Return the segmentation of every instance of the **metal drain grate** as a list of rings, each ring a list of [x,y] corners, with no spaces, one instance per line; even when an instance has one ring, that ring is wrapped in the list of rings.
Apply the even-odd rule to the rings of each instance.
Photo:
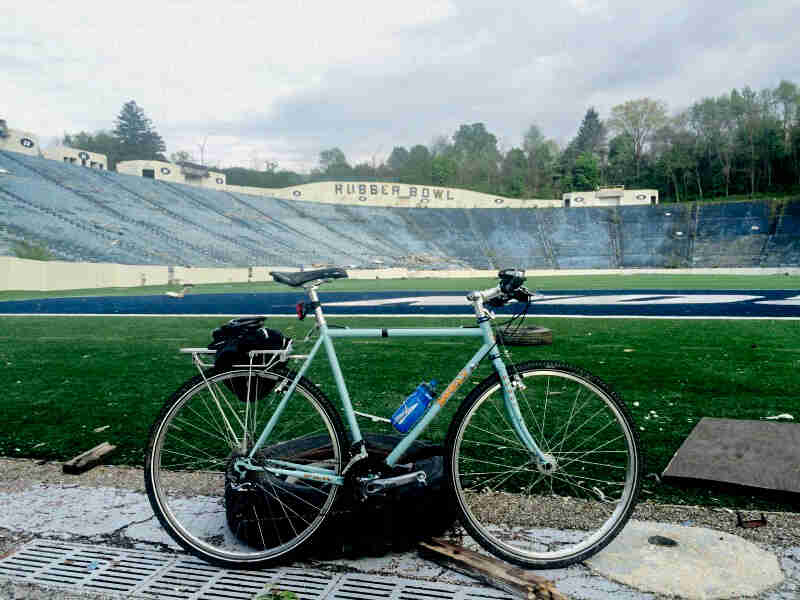
[[[423,582],[375,575],[330,573],[288,567],[255,571],[241,571],[225,570],[184,555],[171,555],[101,546],[94,546],[46,540],[34,540],[0,561],[0,575],[17,581],[67,589],[77,592],[87,591],[127,597],[156,598],[170,600],[251,600],[269,587],[293,592],[302,600],[512,600],[509,595],[491,588]]]

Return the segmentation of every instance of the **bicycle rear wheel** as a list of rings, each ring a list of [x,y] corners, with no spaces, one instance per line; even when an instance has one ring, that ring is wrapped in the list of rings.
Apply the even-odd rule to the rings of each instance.
[[[558,362],[536,361],[508,368],[524,423],[537,445],[550,458],[551,470],[540,466],[535,456],[522,445],[506,411],[502,386],[496,373],[483,381],[467,396],[450,426],[447,439],[446,466],[462,524],[476,541],[498,557],[527,568],[558,568],[582,561],[600,550],[614,538],[630,517],[640,489],[642,462],[638,436],[625,405],[607,385],[585,371]]]
[[[145,483],[151,505],[161,524],[175,541],[188,551],[208,561],[230,568],[260,568],[288,558],[312,539],[333,507],[339,486],[320,482],[274,475],[266,472],[249,471],[244,482],[235,477],[232,469],[233,459],[248,453],[275,410],[286,384],[295,377],[293,372],[278,366],[268,371],[232,370],[199,375],[186,382],[166,403],[151,430],[145,465]],[[264,465],[266,458],[316,466],[342,473],[345,436],[341,420],[329,401],[311,382],[302,378],[265,446],[254,455],[253,463]]]

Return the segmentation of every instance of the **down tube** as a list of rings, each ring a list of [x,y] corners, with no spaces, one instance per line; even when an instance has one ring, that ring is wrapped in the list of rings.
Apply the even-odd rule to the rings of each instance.
[[[422,418],[397,445],[385,460],[387,465],[394,466],[409,447],[421,434],[442,408],[447,401],[461,386],[469,377],[481,361],[494,345],[484,344],[450,383],[440,395]]]

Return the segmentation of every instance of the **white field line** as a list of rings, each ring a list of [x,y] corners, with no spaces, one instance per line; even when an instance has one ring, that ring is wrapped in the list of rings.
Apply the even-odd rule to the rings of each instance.
[[[259,316],[264,316],[268,318],[291,318],[296,315],[290,313],[276,314],[253,313],[239,314],[226,314],[222,313],[204,314],[143,314],[133,313],[127,314],[79,313],[0,313],[0,317],[143,317],[166,318],[170,317],[191,318],[207,318],[228,317],[233,318]],[[534,314],[528,313],[525,318],[544,318],[553,319],[572,318],[597,319],[684,320],[776,320],[798,321],[800,317],[740,316],[664,316],[642,315],[590,315],[574,314],[568,315],[546,314]],[[325,313],[325,317],[348,318],[457,318],[474,317],[474,313],[467,312],[460,314],[349,314]],[[498,318],[510,317],[512,315],[500,314]]]

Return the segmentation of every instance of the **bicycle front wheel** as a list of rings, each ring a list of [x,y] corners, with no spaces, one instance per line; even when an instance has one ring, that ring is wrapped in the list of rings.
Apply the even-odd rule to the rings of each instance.
[[[500,379],[496,374],[482,381],[466,398],[448,429],[446,466],[462,524],[476,541],[500,558],[527,568],[560,568],[586,559],[607,545],[627,522],[639,493],[642,465],[638,437],[627,409],[616,394],[602,381],[582,370],[557,362],[535,361],[508,368],[524,426],[548,459],[544,466],[520,440],[507,411]]]
[[[233,370],[207,373],[189,380],[167,402],[151,430],[145,465],[146,488],[153,510],[170,536],[186,550],[208,561],[230,568],[259,568],[287,559],[318,532],[333,506],[339,486],[260,471],[248,471],[244,480],[232,471],[235,459],[248,453],[273,414],[286,386],[295,376],[291,371],[279,367],[268,371]],[[341,474],[345,439],[340,418],[328,400],[311,382],[302,377],[267,442],[253,457],[254,465],[267,465],[267,459],[314,466]]]

